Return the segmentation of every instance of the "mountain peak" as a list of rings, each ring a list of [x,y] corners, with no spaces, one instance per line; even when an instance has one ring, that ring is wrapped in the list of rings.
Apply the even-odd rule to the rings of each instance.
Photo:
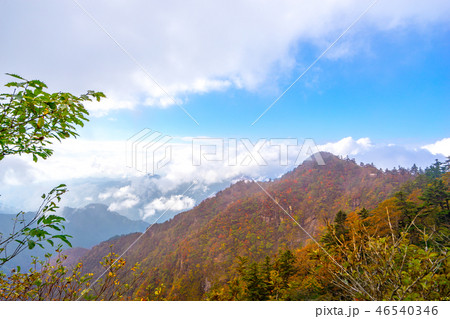
[[[384,200],[402,184],[412,178],[410,174],[373,174],[377,169],[370,166],[361,166],[349,159],[342,159],[328,152],[320,152],[325,165],[318,165],[314,155],[295,169],[274,181],[259,183],[241,181],[234,184],[202,202],[191,210],[179,214],[162,224],[157,224],[146,232],[137,243],[135,235],[127,235],[114,240],[102,243],[88,253],[83,260],[92,265],[92,272],[101,271],[97,263],[108,253],[111,244],[120,247],[126,247],[133,243],[133,248],[126,252],[131,264],[141,261],[143,269],[152,269],[142,286],[161,282],[162,278],[168,278],[158,269],[162,264],[172,275],[165,284],[173,289],[171,298],[183,300],[191,299],[203,299],[206,289],[201,285],[196,286],[185,295],[186,291],[178,288],[192,286],[192,277],[198,282],[207,282],[212,274],[226,280],[226,275],[232,265],[235,256],[247,256],[257,261],[265,256],[274,254],[281,248],[296,249],[304,245],[311,236],[315,237],[319,236],[327,220],[333,220],[338,211],[352,212],[364,208],[371,209]],[[292,222],[291,217],[295,219],[296,223]]]

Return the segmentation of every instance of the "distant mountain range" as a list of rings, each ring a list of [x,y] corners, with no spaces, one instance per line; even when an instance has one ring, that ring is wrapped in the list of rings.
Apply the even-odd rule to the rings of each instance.
[[[260,260],[267,255],[273,255],[281,248],[298,249],[309,239],[309,235],[315,237],[320,236],[327,221],[332,221],[339,210],[350,212],[364,208],[371,209],[390,196],[403,184],[414,177],[407,169],[398,169],[391,171],[380,170],[371,165],[359,165],[349,159],[341,159],[329,153],[321,153],[326,165],[318,165],[315,161],[309,160],[277,180],[267,182],[241,181],[236,183],[202,202],[191,210],[178,214],[172,219],[163,223],[152,225],[124,256],[131,268],[138,261],[145,274],[133,292],[137,294],[148,294],[147,288],[156,287],[162,283],[166,286],[166,298],[178,300],[202,300],[212,285],[227,282],[233,263],[237,256],[247,256],[252,260]],[[130,234],[106,241],[90,249],[82,259],[87,272],[101,273],[100,262],[103,256],[108,255],[111,244],[119,255],[123,252],[135,241],[139,234]],[[288,216],[290,215],[296,220],[303,230]]]
[[[90,204],[82,208],[77,209],[65,207],[61,215],[66,218],[66,228],[65,232],[73,237],[71,241],[73,247],[77,247],[90,248],[95,245],[114,236],[127,234],[137,232],[143,232],[150,225],[143,221],[131,220],[113,211],[108,211],[108,206],[101,204]]]
[[[61,207],[69,207],[82,208],[90,204],[105,204],[110,211],[116,212],[132,220],[143,220],[149,223],[162,222],[171,218],[177,214],[193,207],[193,205],[200,202],[206,198],[230,185],[232,178],[215,183],[208,183],[208,185],[198,184],[194,185],[190,182],[176,182],[172,185],[157,175],[145,175],[137,177],[113,179],[107,178],[87,178],[46,182],[39,185],[8,185],[8,187],[0,187],[0,214],[6,214],[15,213],[21,210],[32,211],[40,204],[40,196],[51,189],[56,185],[62,183],[66,184],[69,191],[62,198]],[[153,214],[149,214],[146,210],[153,202],[155,210]],[[27,194],[26,201],[18,194]],[[179,205],[184,201],[191,203],[191,205]],[[170,206],[177,198],[178,202]]]
[[[89,248],[115,236],[138,232],[143,232],[150,225],[145,222],[131,220],[115,212],[108,211],[107,206],[102,204],[90,204],[85,207],[77,209],[65,207],[61,214],[66,218],[65,229],[64,233],[73,236],[70,240],[74,248],[81,248],[69,251],[71,255],[75,254],[82,255],[83,249]],[[42,259],[45,253],[42,249],[36,248],[31,251],[26,250],[8,263],[5,267],[13,268],[19,265],[23,268],[29,267],[33,255]],[[10,233],[14,224],[14,219],[15,215],[9,214],[0,214],[0,233],[6,234]],[[31,219],[34,214],[30,212],[25,214],[25,219]]]

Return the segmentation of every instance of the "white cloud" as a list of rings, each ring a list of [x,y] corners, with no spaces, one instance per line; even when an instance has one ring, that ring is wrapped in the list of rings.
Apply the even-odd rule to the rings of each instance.
[[[123,177],[138,174],[135,170],[126,167],[126,161],[125,141],[110,141],[102,140],[96,141],[81,139],[68,139],[60,143],[57,142],[51,146],[55,153],[46,160],[40,160],[36,163],[33,162],[31,156],[27,155],[10,157],[5,163],[10,171],[19,164],[23,166],[20,170],[24,172],[27,166],[27,172],[33,176],[33,181],[38,182],[53,180],[65,181],[76,178],[95,177]],[[15,162],[14,166],[10,164],[11,162]]]
[[[129,209],[135,206],[139,203],[139,199],[137,198],[131,198],[121,201],[117,201],[112,203],[108,206],[108,210],[111,211],[119,211]]]
[[[380,168],[391,168],[400,166],[405,167],[410,167],[415,164],[423,168],[428,166],[437,158],[442,159],[442,155],[445,149],[446,144],[445,139],[429,145],[421,147],[408,147],[391,143],[385,144],[373,144],[369,138],[361,138],[356,140],[351,137],[347,137],[335,142],[327,143],[317,147],[322,151],[327,151],[339,156],[348,156],[354,158],[359,162],[372,163]],[[431,149],[437,149],[441,152],[432,152]]]
[[[29,183],[34,182],[36,178],[36,171],[30,166],[28,162],[18,156],[14,157],[9,156],[0,161],[0,183],[7,185],[21,185],[25,180]]]
[[[132,196],[134,196],[131,191],[131,187],[129,185],[118,188],[113,188],[109,189],[105,192],[99,194],[98,197],[101,200],[105,200],[110,198],[115,199],[121,199],[126,198]]]
[[[144,206],[142,213],[142,219],[152,216],[158,211],[178,211],[185,210],[193,208],[195,204],[195,200],[187,196],[179,195],[174,195],[169,198],[163,197],[156,199]]]
[[[118,199],[126,197],[135,196],[129,191],[131,191],[131,187],[128,185],[123,187],[122,187],[118,189],[118,190],[114,192],[112,196],[115,198],[119,198]]]
[[[132,110],[136,106],[137,102],[136,98],[130,96],[126,97],[122,97],[118,99],[114,97],[111,93],[108,93],[107,99],[103,99],[99,102],[95,101],[83,103],[88,111],[89,111],[91,116],[98,117],[106,116],[111,110],[125,109]],[[110,119],[114,121],[111,117]]]
[[[117,211],[126,210],[131,208],[137,205],[140,201],[139,197],[133,193],[135,191],[128,185],[115,190],[111,190],[108,192],[99,194],[98,198],[104,200],[112,197],[114,201],[109,205],[108,210],[113,211]]]
[[[304,44],[313,44],[320,50],[326,48],[372,1],[348,0],[300,1],[295,0],[271,1],[188,1],[152,2],[136,0],[125,1],[79,1],[112,35],[161,85],[179,103],[185,101],[187,95],[227,89],[231,87],[254,90],[265,87],[269,83],[272,89],[276,88],[275,78],[311,61],[296,61],[296,54]],[[2,23],[8,26],[10,31],[0,33],[0,42],[9,44],[8,49],[0,51],[0,69],[21,74],[27,77],[44,79],[55,90],[85,91],[92,88],[103,91],[111,98],[88,106],[95,116],[104,116],[111,110],[135,108],[138,104],[165,107],[175,104],[173,100],[165,95],[142,71],[86,14],[70,1],[47,1],[33,2],[17,0],[6,2],[2,8],[3,16]],[[369,31],[411,27],[422,28],[450,20],[450,2],[442,0],[400,0],[396,1],[379,1],[334,50],[325,57],[333,59],[355,54]],[[40,37],[29,37],[29,32],[39,25],[39,32],[52,40],[51,51]]]
[[[433,154],[435,155],[437,154],[441,154],[447,157],[450,156],[450,138],[445,138],[443,139],[435,142],[435,143],[423,146],[422,149],[425,149],[429,151]]]
[[[342,139],[337,142],[324,144],[319,146],[320,151],[326,151],[336,155],[346,156],[355,155],[367,151],[373,147],[370,139],[366,137],[367,138],[362,138],[355,140],[351,137],[347,137]]]
[[[109,199],[112,195],[111,192],[104,192],[106,193],[102,193],[98,194],[98,199],[102,201]]]

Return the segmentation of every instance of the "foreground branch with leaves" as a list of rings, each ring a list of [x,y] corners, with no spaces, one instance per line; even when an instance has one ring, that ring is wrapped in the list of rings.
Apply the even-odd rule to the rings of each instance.
[[[98,101],[105,96],[102,92],[89,91],[85,94],[78,96],[65,92],[58,92],[52,93],[46,92],[47,85],[39,80],[27,80],[17,74],[7,74],[19,81],[9,82],[5,86],[13,89],[13,92],[0,94],[0,161],[7,155],[19,154],[32,154],[33,160],[37,161],[39,157],[46,160],[54,151],[48,147],[54,139],[59,140],[78,136],[76,126],[84,126],[84,122],[88,121],[87,116],[89,114],[83,104],[94,99]]]
[[[329,266],[333,283],[343,291],[343,295],[348,296],[352,299],[365,300],[445,300],[449,297],[449,272],[450,268],[448,247],[438,244],[433,235],[421,230],[423,245],[417,245],[412,242],[408,232],[402,232],[398,236],[392,227],[389,235],[380,237],[370,232],[361,222],[349,228],[348,240],[342,241],[335,237],[336,243],[330,250],[343,268]],[[416,227],[412,223],[410,227]]]
[[[16,74],[7,74],[16,80],[4,85],[13,92],[0,94],[0,161],[9,155],[31,154],[34,161],[47,158],[54,152],[49,147],[53,141],[79,136],[76,132],[76,126],[83,126],[87,119],[88,112],[82,103],[94,99],[98,101],[105,96],[102,92],[89,91],[85,94],[78,96],[65,92],[50,93],[46,91],[47,85],[39,80],[27,80]],[[14,220],[14,225],[9,234],[0,234],[0,267],[11,260],[26,248],[32,249],[37,245],[42,248],[45,242],[54,247],[54,241],[57,240],[70,246],[69,236],[62,233],[64,218],[55,214],[62,195],[67,192],[66,186],[61,184],[42,196],[43,202],[30,219],[24,212],[18,213]],[[60,232],[56,234],[50,230]]]
[[[56,246],[58,257],[55,263],[51,262],[51,254],[47,252],[45,261],[33,260],[33,267],[23,272],[20,267],[14,268],[8,275],[0,270],[0,300],[111,300],[121,299],[129,284],[121,285],[116,276],[125,265],[125,261],[111,251],[101,263],[107,273],[106,277],[95,280],[95,287],[90,286],[94,275],[83,273],[83,264],[79,263],[73,267],[64,266],[65,256],[61,255],[62,243],[72,247],[69,240],[71,236],[64,234],[64,218],[55,214],[62,195],[67,192],[66,185],[61,184],[42,196],[42,203],[35,213],[31,214],[20,212],[15,217],[11,231],[6,234],[0,234],[0,267],[10,262],[26,249],[32,250],[37,246],[43,248],[45,243],[55,247],[55,241],[61,242]],[[54,151],[48,147],[55,141],[78,136],[75,126],[83,126],[87,119],[88,112],[82,103],[94,99],[98,101],[105,96],[102,92],[89,91],[85,94],[78,96],[62,92],[52,93],[46,92],[46,84],[38,80],[27,80],[15,74],[8,74],[19,81],[6,83],[6,88],[12,88],[13,92],[0,94],[0,161],[11,155],[31,154],[34,161],[48,158]],[[137,273],[138,265],[132,268],[132,273]]]
[[[60,201],[63,194],[67,192],[66,185],[62,184],[53,189],[47,194],[42,194],[43,202],[35,214],[30,219],[26,219],[27,215],[23,212],[18,213],[14,219],[14,224],[10,234],[0,234],[0,267],[4,265],[26,249],[33,249],[36,245],[44,249],[43,243],[47,243],[54,247],[55,245],[55,240],[59,240],[71,247],[69,239],[72,236],[62,233],[65,228],[63,224],[65,218],[55,215],[56,211],[59,207],[57,205]],[[55,235],[54,231],[58,231]]]
[[[58,257],[55,262],[52,262],[51,255],[47,255],[47,260],[43,261],[34,261],[34,268],[24,274],[14,269],[9,276],[0,272],[0,300],[31,301],[53,301],[98,300],[122,300],[127,299],[126,295],[130,288],[142,274],[139,270],[139,264],[135,265],[131,269],[133,279],[129,282],[125,283],[120,282],[119,278],[125,270],[126,262],[111,250],[111,253],[104,257],[101,263],[106,275],[96,280],[94,274],[83,272],[83,264],[81,261],[72,267],[65,266],[63,261],[67,258],[58,250]]]

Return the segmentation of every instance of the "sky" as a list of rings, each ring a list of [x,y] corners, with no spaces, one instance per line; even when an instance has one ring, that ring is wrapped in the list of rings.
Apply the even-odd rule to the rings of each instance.
[[[140,208],[150,212],[172,205],[185,209],[194,205],[192,198],[173,192],[197,179],[201,185],[211,185],[244,177],[265,179],[277,177],[296,166],[298,153],[303,160],[311,150],[327,151],[385,168],[417,164],[423,167],[450,155],[450,2],[441,0],[407,1],[326,0],[322,1],[138,1],[49,1],[0,0],[1,19],[0,24],[0,83],[10,81],[4,73],[15,73],[29,79],[39,79],[47,83],[50,91],[67,91],[80,94],[90,89],[104,92],[108,99],[86,105],[90,112],[90,122],[79,131],[81,137],[54,144],[55,154],[48,160],[34,163],[27,156],[7,158],[0,163],[2,205],[21,203],[30,209],[37,202],[22,199],[15,190],[19,186],[35,193],[61,180],[66,182],[104,179],[129,180],[129,184],[94,189],[81,201],[75,195],[70,205],[106,200],[116,194],[119,201],[109,203],[112,210]],[[156,172],[134,161],[130,149],[134,136],[145,129],[165,136],[171,142],[151,144],[153,136],[146,136],[137,147],[135,157],[143,162],[143,144],[157,150],[160,159],[171,158]],[[157,173],[159,198],[145,198],[136,193],[131,180],[143,177],[148,173]],[[193,143],[206,144],[204,162],[193,166]],[[220,148],[228,156],[214,157],[212,146]],[[230,153],[237,154],[236,166],[227,162]],[[289,150],[288,163],[282,163],[282,149]],[[265,161],[265,166],[258,162],[258,153]],[[74,186],[73,194],[82,190]],[[302,149],[304,143],[312,148]]]

